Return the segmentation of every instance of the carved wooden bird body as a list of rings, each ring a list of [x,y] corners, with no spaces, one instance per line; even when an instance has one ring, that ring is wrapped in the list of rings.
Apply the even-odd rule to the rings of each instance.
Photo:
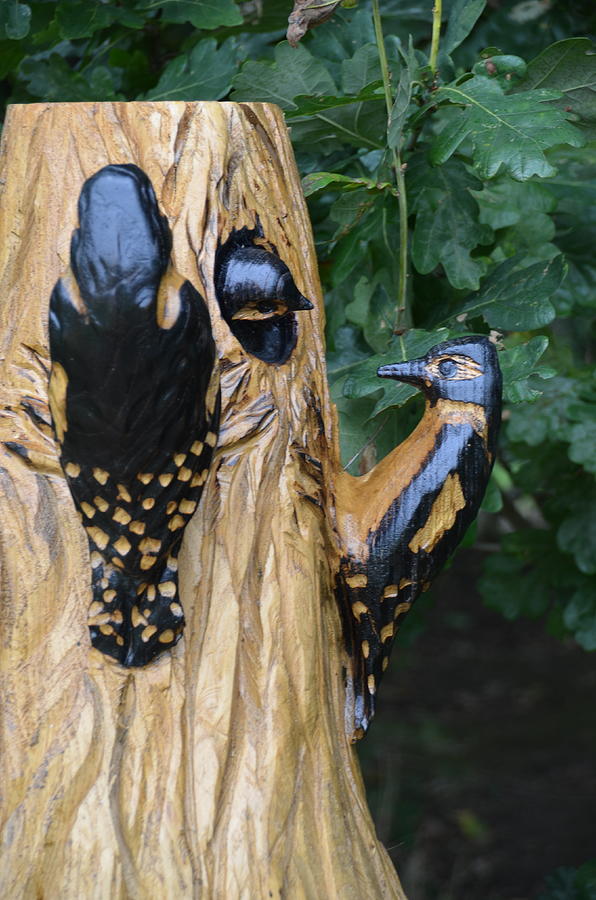
[[[337,582],[337,593],[343,613],[345,638],[354,666],[354,737],[365,734],[375,710],[376,693],[388,663],[396,632],[415,599],[428,587],[459,543],[477,513],[493,466],[500,417],[501,379],[495,348],[487,338],[465,338],[438,344],[420,359],[379,368],[378,375],[414,384],[424,392],[426,400],[425,414],[413,433],[367,477],[342,482],[338,518],[343,551]]]

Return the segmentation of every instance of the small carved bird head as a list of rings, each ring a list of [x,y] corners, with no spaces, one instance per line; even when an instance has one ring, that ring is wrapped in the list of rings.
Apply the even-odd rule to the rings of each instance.
[[[465,337],[444,342],[431,348],[424,357],[410,361],[380,367],[377,372],[378,376],[410,383],[421,389],[432,405],[439,399],[477,404],[488,410],[499,406],[501,395],[501,378],[495,346],[486,337]]]

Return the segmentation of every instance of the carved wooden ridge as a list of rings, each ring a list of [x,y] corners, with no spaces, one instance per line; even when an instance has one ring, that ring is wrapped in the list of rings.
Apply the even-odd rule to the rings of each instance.
[[[385,365],[378,375],[415,384],[426,397],[426,414],[410,437],[364,477],[352,478],[340,466],[336,420],[325,378],[322,302],[308,217],[281,112],[265,103],[38,104],[10,109],[2,142],[0,253],[2,372],[7,398],[1,419],[3,516],[2,751],[7,789],[2,804],[6,896],[91,897],[403,897],[395,871],[374,833],[351,743],[368,729],[399,625],[419,593],[428,587],[476,515],[493,464],[500,413],[500,377],[495,349],[485,337],[465,337],[439,345],[419,360]]]

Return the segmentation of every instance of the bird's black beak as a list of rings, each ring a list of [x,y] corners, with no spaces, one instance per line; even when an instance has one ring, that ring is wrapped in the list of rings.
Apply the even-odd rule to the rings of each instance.
[[[379,367],[377,371],[378,376],[384,378],[389,378],[419,386],[423,386],[426,377],[424,359],[415,359],[417,360],[408,361],[401,363],[387,365]]]
[[[281,275],[278,282],[277,289],[277,293],[280,298],[285,301],[289,310],[296,311],[313,309],[313,304],[304,296],[298,290],[289,271]]]
[[[299,293],[287,302],[288,309],[295,311],[302,310],[310,310],[314,308],[312,302]]]

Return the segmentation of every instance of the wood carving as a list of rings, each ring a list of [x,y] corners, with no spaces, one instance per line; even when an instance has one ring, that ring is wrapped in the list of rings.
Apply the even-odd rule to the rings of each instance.
[[[321,297],[308,218],[281,112],[265,104],[190,103],[34,104],[9,109],[1,150],[0,337],[5,406],[0,417],[2,518],[2,711],[0,734],[6,789],[2,798],[3,895],[13,898],[404,897],[396,873],[374,832],[351,742],[366,730],[398,622],[443,563],[476,513],[494,457],[500,386],[495,351],[485,339],[467,338],[434,348],[423,360],[383,367],[379,375],[413,381],[427,393],[427,413],[412,436],[364,478],[354,479],[340,469],[335,416],[325,379]]]

